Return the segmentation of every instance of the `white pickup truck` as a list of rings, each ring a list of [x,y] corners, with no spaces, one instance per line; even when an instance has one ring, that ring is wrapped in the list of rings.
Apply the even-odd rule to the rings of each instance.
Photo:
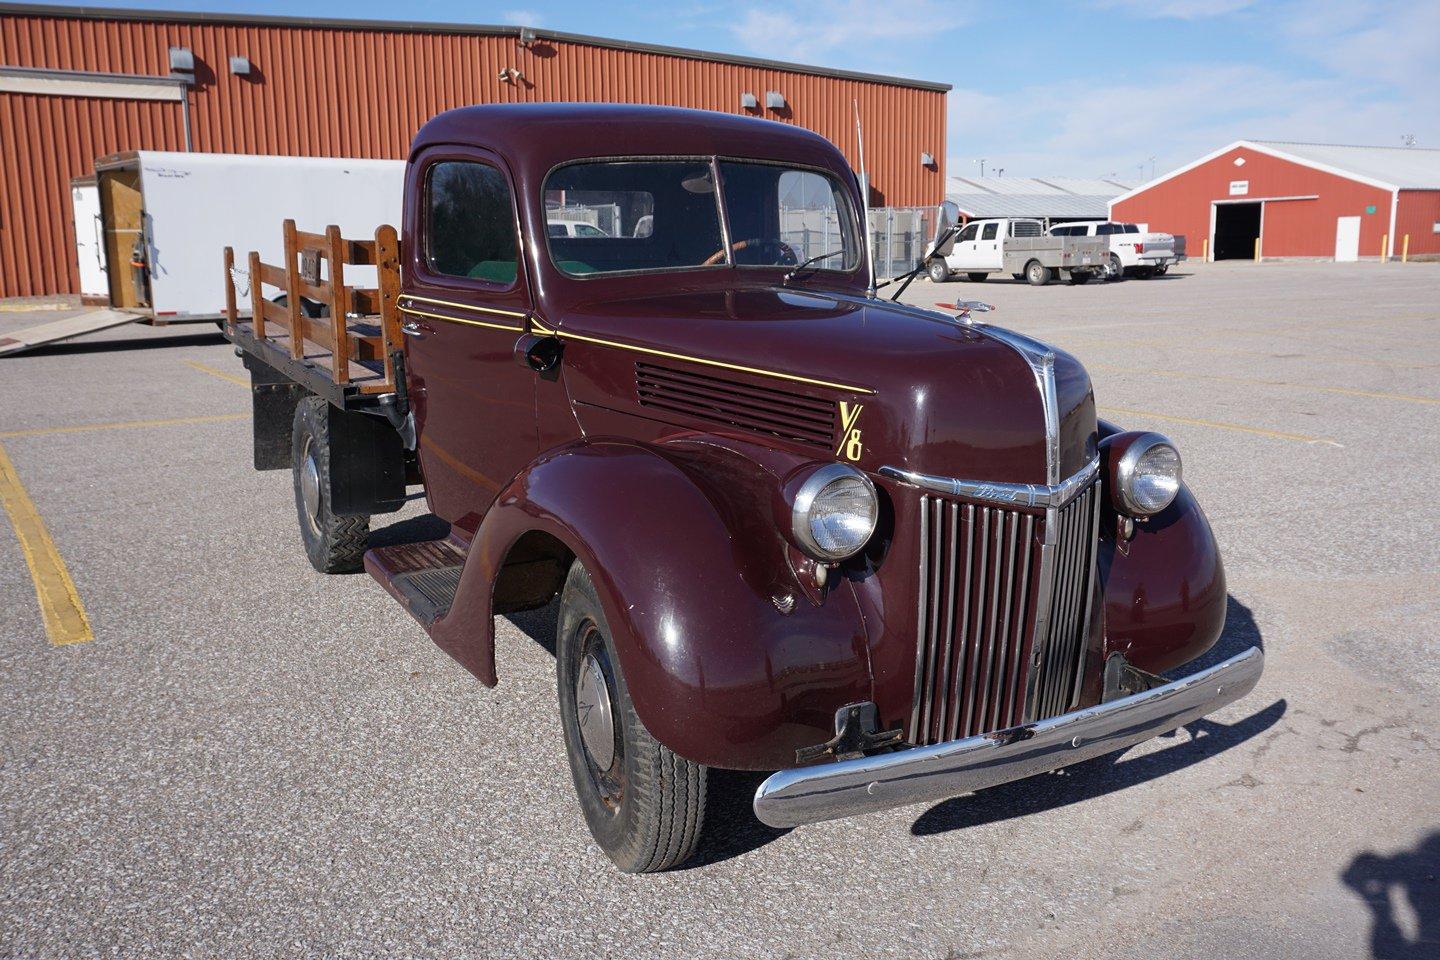
[[[926,264],[927,275],[934,282],[945,282],[958,272],[972,281],[983,281],[992,273],[1005,273],[1036,286],[1047,284],[1056,273],[1071,283],[1079,284],[1106,273],[1108,244],[1099,238],[1086,239],[1047,235],[1042,221],[1034,219],[995,218],[975,220],[967,224],[949,241],[929,253]]]
[[[1055,225],[1048,230],[1051,236],[1103,237],[1108,240],[1109,250],[1106,265],[1106,279],[1117,280],[1127,275],[1145,278],[1164,274],[1172,264],[1184,258],[1183,240],[1167,233],[1142,231],[1136,224],[1110,221],[1083,221]]]

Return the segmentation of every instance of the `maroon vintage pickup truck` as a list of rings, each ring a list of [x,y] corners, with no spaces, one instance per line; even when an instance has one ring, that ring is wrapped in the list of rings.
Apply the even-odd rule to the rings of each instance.
[[[858,180],[833,144],[795,126],[713,113],[632,106],[553,104],[470,107],[439,115],[418,132],[410,155],[402,227],[363,241],[286,229],[286,264],[227,267],[231,304],[226,329],[253,375],[256,467],[292,469],[302,542],[318,570],[368,569],[440,645],[487,686],[496,684],[493,616],[558,601],[558,703],[579,805],[596,841],[623,871],[651,871],[682,863],[697,848],[710,767],[774,771],[753,798],[759,819],[783,827],[953,796],[1109,753],[1184,724],[1248,693],[1264,660],[1257,648],[1174,682],[1157,677],[1212,647],[1227,611],[1223,568],[1204,514],[1181,481],[1180,456],[1165,438],[1097,421],[1089,376],[1073,356],[972,317],[981,305],[944,314],[878,298],[865,247]],[[444,539],[365,550],[370,515],[399,509],[415,484],[451,532]],[[379,266],[373,289],[345,285],[354,263]],[[234,305],[248,285],[249,317]]]

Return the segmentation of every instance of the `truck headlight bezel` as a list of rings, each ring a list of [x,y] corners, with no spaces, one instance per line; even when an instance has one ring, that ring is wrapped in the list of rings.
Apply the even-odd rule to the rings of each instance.
[[[1183,462],[1177,447],[1165,436],[1152,432],[1139,432],[1114,438],[1110,447],[1113,456],[1117,440],[1122,447],[1112,469],[1112,503],[1121,514],[1139,518],[1154,516],[1164,511],[1175,501],[1183,485]]]
[[[873,483],[863,472],[846,464],[835,462],[815,467],[799,481],[791,500],[790,515],[791,538],[798,548],[817,561],[832,563],[846,559],[860,552],[872,537],[879,519],[879,498]],[[823,524],[827,518],[839,518],[839,524]],[[842,498],[850,500],[848,505],[839,502]]]

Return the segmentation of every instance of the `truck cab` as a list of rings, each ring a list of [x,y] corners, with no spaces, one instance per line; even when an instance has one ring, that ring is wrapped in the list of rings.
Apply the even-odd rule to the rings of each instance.
[[[279,468],[288,450],[301,540],[317,570],[366,569],[441,647],[487,687],[497,684],[494,615],[558,603],[555,645],[560,723],[580,811],[599,847],[624,871],[662,870],[685,861],[700,841],[710,769],[773,770],[752,799],[758,818],[780,828],[953,795],[1107,753],[1180,725],[1244,694],[1260,675],[1258,649],[1176,682],[1156,676],[1200,655],[1218,639],[1226,608],[1223,567],[1202,510],[1182,483],[1179,454],[1167,439],[1097,420],[1090,378],[1074,356],[961,311],[930,311],[879,297],[865,247],[860,184],[841,153],[824,138],[791,125],[701,111],[595,104],[474,106],[441,114],[420,129],[407,162],[402,229],[378,231],[374,245],[294,230],[283,269],[248,260],[254,320],[230,306],[227,326],[256,382],[256,466]],[[369,516],[399,507],[417,486],[448,534],[418,543],[367,544]],[[614,226],[604,237],[552,233],[548,210],[585,208]],[[307,320],[294,299],[273,310],[261,287],[330,298],[329,319]],[[379,264],[379,288],[351,291],[342,284],[345,256]],[[328,244],[329,282],[298,277],[309,244]]]

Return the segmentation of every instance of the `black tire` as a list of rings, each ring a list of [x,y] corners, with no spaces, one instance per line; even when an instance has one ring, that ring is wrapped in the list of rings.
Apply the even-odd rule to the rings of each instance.
[[[932,282],[939,283],[949,282],[951,275],[949,269],[942,258],[936,257],[929,261],[926,268],[928,277]]]
[[[1026,266],[1025,275],[1027,282],[1034,286],[1043,286],[1049,283],[1052,275],[1052,270],[1037,260],[1032,260]]]
[[[314,569],[324,573],[350,572],[360,568],[367,545],[370,519],[369,515],[339,516],[330,511],[330,443],[327,401],[319,397],[309,396],[300,400],[295,409],[292,432],[292,475],[298,522],[305,551]]]
[[[1168,272],[1169,264],[1165,264],[1155,267],[1155,275],[1162,276]]]
[[[1123,266],[1117,254],[1111,253],[1109,257],[1107,280],[1114,282],[1122,280],[1125,275]]]
[[[708,768],[680,757],[653,738],[636,714],[593,583],[578,560],[571,567],[562,593],[557,632],[557,674],[559,707],[568,758],[580,807],[594,840],[621,871],[629,873],[657,872],[677,866],[692,856],[700,840],[705,811]],[[592,682],[590,690],[604,689],[610,722],[609,738],[604,737],[604,724],[591,728],[590,737],[601,755],[597,761],[581,727],[579,698],[582,673],[594,670],[605,682]],[[588,704],[587,718],[605,716],[597,702]]]
[[[1088,272],[1076,271],[1071,271],[1067,281],[1072,285],[1082,285],[1088,283],[1092,278],[1092,274]]]
[[[1155,275],[1153,267],[1137,267],[1135,270],[1135,275],[1141,279],[1150,279]]]
[[[969,281],[974,282],[983,282],[987,279],[988,274],[984,272],[967,272],[966,276]]]

